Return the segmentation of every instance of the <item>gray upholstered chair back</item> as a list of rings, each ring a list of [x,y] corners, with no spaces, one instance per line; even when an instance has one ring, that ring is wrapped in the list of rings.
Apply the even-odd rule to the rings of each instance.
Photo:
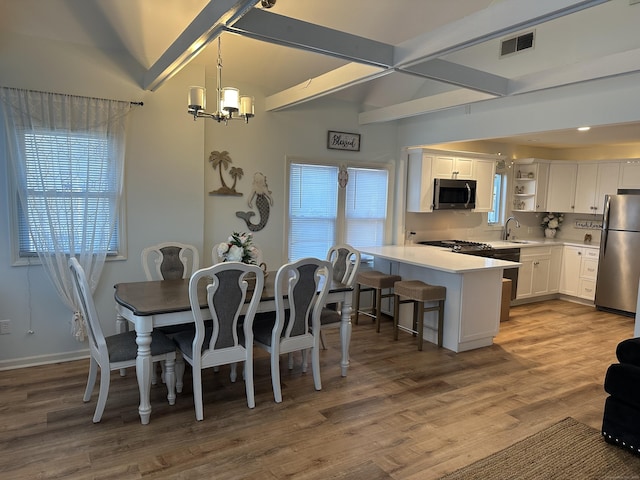
[[[147,247],[142,251],[141,258],[145,275],[147,280],[161,280],[184,279],[189,278],[195,271],[199,269],[199,254],[196,246],[175,242],[166,242]]]
[[[333,267],[333,280],[353,287],[360,265],[361,256],[360,252],[350,245],[346,244],[340,245],[336,245],[330,248],[327,255],[327,260],[331,262]]]
[[[253,339],[252,322],[262,294],[264,282],[264,274],[258,266],[235,262],[224,262],[194,272],[189,284],[189,295],[195,322],[196,332],[193,340],[192,351],[195,369],[198,362],[198,352],[202,352],[202,366],[209,362],[203,357],[213,357],[216,351],[239,349],[242,357],[235,361],[245,360],[244,345],[252,345]],[[201,308],[205,301],[198,293],[201,282],[206,282],[206,304],[213,322],[213,329],[208,333]],[[239,338],[238,325],[241,315],[243,315],[243,338]],[[240,313],[249,295],[251,296],[246,313]]]
[[[278,320],[273,334],[274,338],[281,338],[281,342],[296,336],[313,335],[309,331],[311,326],[311,332],[319,331],[320,314],[325,301],[332,276],[332,267],[330,262],[314,258],[305,258],[282,266],[278,271],[276,277],[276,303]],[[284,300],[285,294],[288,298],[289,315],[285,316]],[[317,329],[312,329],[315,324]]]

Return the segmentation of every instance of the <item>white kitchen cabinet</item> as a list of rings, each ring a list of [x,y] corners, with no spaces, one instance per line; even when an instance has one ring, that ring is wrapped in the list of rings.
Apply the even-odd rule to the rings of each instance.
[[[578,213],[603,214],[604,198],[606,194],[616,194],[617,192],[620,170],[620,162],[591,162],[589,163],[578,163],[576,179],[574,203],[574,208],[571,212]]]
[[[574,212],[575,193],[577,176],[577,163],[559,161],[550,163],[546,211],[553,212]]]
[[[548,293],[558,293],[560,286],[560,281],[562,265],[562,260],[563,248],[560,244],[556,246],[551,246],[551,260],[549,272]]]
[[[476,212],[487,212],[492,209],[493,185],[496,158],[489,156],[485,158],[463,158],[451,156],[443,156],[441,152],[419,149],[412,149],[408,151],[407,174],[406,206],[407,212],[433,212],[434,178],[476,179],[477,183],[476,196]]]
[[[560,293],[573,296],[578,296],[580,271],[582,256],[582,248],[580,247],[566,245],[563,249],[563,255],[561,276],[560,285]]]
[[[560,273],[560,261],[562,254],[562,246],[544,246],[542,247],[530,247],[521,249],[520,262],[522,265],[518,272],[517,300],[540,296],[558,292]]]
[[[580,273],[579,292],[578,297],[594,301],[595,297],[595,291],[598,267],[598,260],[599,250],[587,250],[584,257],[583,255]],[[597,258],[590,258],[593,254]]]
[[[476,212],[488,212],[493,210],[493,186],[496,167],[496,163],[494,160],[478,159],[474,159],[474,177],[477,181],[476,194],[476,206],[474,210]]]
[[[517,162],[514,166],[514,174],[512,198],[512,212],[525,212],[546,211],[546,203],[549,163],[543,162],[536,162],[532,163],[529,158],[522,163]]]
[[[429,212],[433,211],[433,193],[434,189],[432,169],[434,156],[427,153],[422,150],[411,150],[408,155],[407,176],[407,203],[406,207],[408,212]]]
[[[436,178],[459,179],[475,179],[473,170],[474,162],[472,158],[463,158],[452,156],[446,156],[438,155],[434,157],[433,166],[433,177]]]
[[[598,267],[599,247],[581,247],[568,245],[564,246],[560,287],[560,293],[593,301],[595,297],[595,286]]]
[[[620,165],[620,169],[619,188],[636,189],[640,189],[640,159],[622,161]]]

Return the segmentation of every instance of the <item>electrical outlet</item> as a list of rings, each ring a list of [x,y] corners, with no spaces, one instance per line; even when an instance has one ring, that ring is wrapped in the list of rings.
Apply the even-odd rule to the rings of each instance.
[[[6,319],[8,320],[0,320],[0,334],[10,334],[11,332],[11,320]]]

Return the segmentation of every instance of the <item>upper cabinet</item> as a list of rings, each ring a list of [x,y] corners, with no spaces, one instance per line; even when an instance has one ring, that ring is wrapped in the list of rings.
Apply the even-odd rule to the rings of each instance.
[[[620,162],[620,175],[619,188],[624,189],[640,189],[640,159],[636,159],[632,160],[628,160]]]
[[[472,179],[476,180],[476,207],[473,212],[487,212],[492,210],[493,202],[493,187],[496,159],[492,156],[479,154],[478,157],[484,158],[461,157],[456,155],[447,155],[446,152],[423,149],[409,149],[408,153],[407,176],[406,209],[410,212],[433,212],[434,178]]]
[[[462,179],[474,179],[473,171],[474,163],[473,159],[469,158],[463,158],[452,156],[446,156],[438,155],[434,157],[433,168],[433,178]]]
[[[493,210],[493,186],[496,167],[496,161],[487,159],[476,159],[474,162],[474,177],[477,181],[476,190],[476,205],[475,212],[488,212]]]
[[[570,213],[597,214],[602,214],[604,205],[604,195],[617,193],[620,171],[620,163],[607,161],[599,162],[570,162],[559,161],[550,163],[547,202],[547,211]]]
[[[577,163],[561,161],[550,163],[549,174],[548,189],[546,210],[552,212],[574,212],[576,182],[577,176]]]
[[[545,161],[533,159],[525,159],[514,163],[514,185],[512,195],[513,200],[512,209],[515,212],[531,212],[542,211],[546,210],[547,180],[549,168],[549,163]]]
[[[515,161],[513,167],[513,182],[507,195],[511,200],[509,206],[513,212],[554,212],[602,215],[605,195],[617,193],[618,189],[640,189],[640,159],[591,161],[583,162],[529,158]],[[407,210],[411,212],[433,212],[433,180],[437,178],[474,179],[477,183],[475,212],[487,212],[493,209],[493,185],[496,158],[486,155],[464,157],[436,150],[413,149],[409,150],[407,174]]]
[[[620,170],[620,162],[599,162],[597,163],[579,163],[577,171],[575,191],[574,213],[581,213],[602,214],[604,206],[604,195],[617,193]]]
[[[433,195],[434,187],[432,171],[434,160],[434,156],[422,150],[410,150],[408,154],[407,177],[407,188],[406,207],[408,212],[431,212],[433,209]]]

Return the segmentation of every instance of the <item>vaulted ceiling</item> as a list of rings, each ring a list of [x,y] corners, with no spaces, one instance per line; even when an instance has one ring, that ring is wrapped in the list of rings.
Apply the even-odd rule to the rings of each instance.
[[[255,0],[0,0],[0,32],[10,32],[89,46],[126,57],[144,73],[140,79],[141,88],[156,90],[186,62],[206,62],[214,74],[217,51],[216,37],[221,36],[225,80],[248,79],[263,90],[267,110],[280,110],[327,95],[361,105],[360,123],[385,122],[455,106],[608,77],[637,73],[640,69],[640,36],[636,32],[640,19],[640,0],[395,0],[391,2],[356,0],[280,0],[267,2]],[[533,47],[501,58],[501,41],[528,32],[534,32]],[[636,124],[603,130],[617,142],[638,141],[640,129]],[[538,137],[540,146],[553,141],[557,146],[567,140]],[[270,8],[263,8],[261,3],[276,3]]]

